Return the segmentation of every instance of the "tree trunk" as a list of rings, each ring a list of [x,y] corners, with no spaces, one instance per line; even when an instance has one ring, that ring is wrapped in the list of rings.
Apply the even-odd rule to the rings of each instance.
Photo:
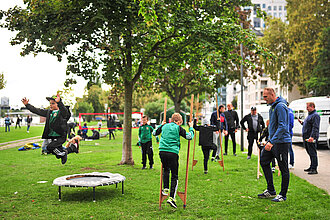
[[[181,101],[177,100],[176,99],[174,103],[175,107],[175,111],[176,113],[180,113],[180,109],[181,111],[180,107]]]
[[[123,164],[134,165],[134,162],[132,156],[131,133],[132,135],[132,102],[133,86],[133,82],[129,81],[130,82],[126,81],[124,82],[125,94],[125,99],[124,116],[123,137],[123,142],[122,159],[120,163],[121,166]]]

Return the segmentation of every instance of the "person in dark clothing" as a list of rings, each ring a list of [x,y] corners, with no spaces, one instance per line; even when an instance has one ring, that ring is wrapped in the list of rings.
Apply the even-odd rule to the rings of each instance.
[[[5,119],[5,132],[7,132],[7,129],[9,133],[10,131],[11,120],[8,114],[7,117]]]
[[[287,199],[286,195],[288,190],[290,175],[288,165],[288,151],[290,144],[292,141],[289,130],[289,112],[286,100],[281,97],[276,97],[275,89],[269,88],[265,88],[263,92],[263,97],[264,99],[270,107],[269,112],[269,124],[268,128],[269,132],[269,139],[264,148],[261,152],[260,160],[260,164],[263,170],[264,174],[267,184],[267,188],[262,194],[258,194],[258,198],[267,198],[276,197],[271,201],[276,202],[281,202]],[[282,175],[281,190],[277,196],[273,182],[273,176],[270,165],[271,162],[274,157],[276,158],[280,170]]]
[[[247,159],[251,159],[252,151],[254,142],[256,141],[257,143],[258,139],[258,135],[265,127],[265,122],[264,124],[263,118],[257,111],[256,107],[251,107],[251,113],[245,116],[244,117],[241,121],[240,123],[242,128],[243,129],[248,132],[247,138],[249,143],[248,148],[248,155]],[[245,122],[247,122],[248,126],[248,128],[245,127]]]
[[[68,123],[68,134],[71,134],[73,132],[75,135],[75,128],[77,125],[77,123],[75,122],[72,122]]]
[[[306,169],[303,171],[308,172],[308,174],[318,174],[317,169],[318,163],[317,150],[316,152],[319,135],[320,121],[320,117],[316,111],[315,108],[315,104],[312,102],[308,102],[307,105],[308,116],[306,118],[303,122],[299,119],[298,120],[303,126],[302,131],[303,143],[310,158],[310,167]]]
[[[227,122],[228,128],[228,133],[225,137],[225,151],[224,155],[227,155],[228,151],[228,143],[229,137],[230,135],[233,145],[233,155],[236,156],[236,145],[235,134],[240,126],[239,125],[239,120],[237,112],[233,110],[233,106],[230,102],[228,105],[227,103],[227,111],[224,112],[225,117]]]
[[[109,133],[109,140],[111,140],[111,136],[113,136],[114,141],[115,139],[114,131],[116,127],[116,125],[114,117],[109,116],[107,122],[107,126]]]
[[[222,131],[225,134],[223,135],[227,135],[228,128],[226,119],[224,113],[225,109],[224,105],[220,105],[218,109],[219,114],[217,111],[214,111],[211,116],[210,123],[212,125],[217,126],[219,120],[220,124],[220,133],[217,131],[213,133],[213,143],[217,146],[217,150],[213,150],[212,157],[212,161],[221,159],[219,157],[219,156],[221,148],[220,147],[220,136]]]
[[[50,103],[50,109],[41,109],[37,108],[30,104],[29,105],[29,100],[24,97],[22,100],[23,104],[25,105],[27,109],[36,114],[41,116],[46,117],[46,121],[44,129],[42,136],[43,139],[51,139],[51,142],[47,146],[47,151],[55,155],[57,159],[61,159],[62,164],[66,163],[68,154],[76,151],[76,148],[69,148],[65,150],[63,149],[62,145],[66,140],[68,128],[67,126],[67,122],[71,116],[71,114],[67,108],[63,104],[58,93],[57,96],[47,97],[46,98]]]
[[[100,135],[98,131],[93,128],[91,129],[92,131],[92,136],[88,136],[87,139],[90,139],[95,140],[100,139]]]
[[[269,120],[266,121],[266,126],[262,131],[260,137],[258,141],[258,146],[262,152],[262,148],[263,150],[265,143],[264,145],[262,140],[263,140],[264,138],[267,143],[269,139],[269,133],[268,128],[269,124]],[[273,158],[272,163],[272,171],[274,174],[275,170],[275,158]]]
[[[22,120],[19,116],[18,114],[17,116],[15,128],[16,130],[17,126],[20,128],[21,128],[21,125],[20,124]]]
[[[29,131],[32,121],[32,117],[31,117],[28,115],[26,119],[27,125],[27,133],[29,133]]]
[[[88,130],[87,123],[84,123],[84,126],[82,128],[82,137],[83,139],[87,139],[89,137],[87,136]]]
[[[197,123],[197,119],[195,119],[194,122],[193,128],[197,131],[199,131],[199,144],[202,148],[202,150],[204,157],[204,174],[207,174],[208,172],[208,162],[211,149],[212,150],[216,150],[217,146],[213,143],[213,132],[215,131],[219,131],[220,123],[221,122],[217,121],[217,126],[206,124],[199,126],[195,123]]]

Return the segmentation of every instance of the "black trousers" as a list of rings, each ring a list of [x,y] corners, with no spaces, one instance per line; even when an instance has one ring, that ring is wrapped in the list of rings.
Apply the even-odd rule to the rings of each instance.
[[[233,154],[237,153],[236,152],[236,145],[235,134],[235,130],[228,130],[228,135],[225,135],[225,152],[227,155],[228,149],[228,145],[229,135],[230,135],[233,145]]]
[[[150,142],[142,143],[141,143],[142,159],[142,163],[145,168],[146,164],[147,156],[148,154],[149,164],[151,167],[154,164],[153,155],[152,141],[148,141]]]
[[[178,172],[179,164],[178,160],[179,158],[178,154],[177,154],[170,152],[160,151],[159,155],[163,166],[163,187],[167,189],[169,189],[169,176],[171,171],[171,180],[170,197],[175,198],[176,193],[178,184]]]
[[[303,143],[306,150],[310,158],[310,168],[314,170],[317,170],[318,163],[317,150],[316,151],[317,147],[317,143],[314,143],[308,142],[304,140],[304,142]]]
[[[115,138],[114,133],[114,129],[108,129],[109,133],[109,140],[111,140],[111,134],[113,137],[114,140]]]
[[[47,146],[47,151],[50,153],[54,154],[58,159],[65,155],[62,144],[66,141],[66,138],[64,137],[59,137],[56,139],[52,139],[50,143]]]
[[[286,197],[287,192],[289,184],[290,172],[289,174],[288,163],[288,150],[290,146],[290,143],[282,143],[278,144],[274,144],[270,152],[264,149],[262,150],[260,160],[260,164],[263,170],[266,179],[267,185],[267,189],[270,191],[275,191],[275,189],[273,183],[273,175],[271,169],[270,164],[274,157],[277,159],[278,165],[282,176],[281,191],[279,194],[285,197]]]
[[[251,156],[252,155],[252,151],[254,142],[258,143],[257,142],[258,138],[258,132],[257,132],[251,131],[253,132],[248,132],[248,136],[247,137],[249,145],[248,146],[248,156]]]
[[[212,147],[206,146],[202,146],[202,150],[204,157],[204,170],[207,171],[208,169],[208,162],[210,154],[211,148]]]

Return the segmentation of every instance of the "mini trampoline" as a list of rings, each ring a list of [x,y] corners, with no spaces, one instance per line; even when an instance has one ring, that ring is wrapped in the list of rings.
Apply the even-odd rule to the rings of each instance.
[[[99,186],[103,186],[116,184],[116,188],[118,187],[118,183],[122,182],[122,194],[124,194],[124,182],[126,178],[123,176],[119,174],[115,173],[115,174],[107,172],[102,173],[98,172],[94,172],[92,173],[76,174],[64,176],[56,178],[53,182],[53,185],[55,185],[59,186],[58,192],[59,194],[59,201],[61,201],[61,187],[93,187],[93,202],[95,202],[95,187]]]

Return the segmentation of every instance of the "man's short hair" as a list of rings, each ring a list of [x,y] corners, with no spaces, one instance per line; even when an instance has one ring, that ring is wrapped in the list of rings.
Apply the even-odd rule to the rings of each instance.
[[[171,121],[174,122],[181,122],[182,120],[182,116],[178,113],[174,113],[171,118]]]
[[[148,117],[149,116],[145,115],[141,118],[144,119],[145,117],[148,121]]]
[[[269,87],[266,87],[263,89],[271,93],[276,94],[274,89]]]
[[[224,108],[225,108],[225,106],[221,104],[219,107],[219,109]]]
[[[315,103],[313,102],[307,102],[306,104],[311,107],[315,108]]]

